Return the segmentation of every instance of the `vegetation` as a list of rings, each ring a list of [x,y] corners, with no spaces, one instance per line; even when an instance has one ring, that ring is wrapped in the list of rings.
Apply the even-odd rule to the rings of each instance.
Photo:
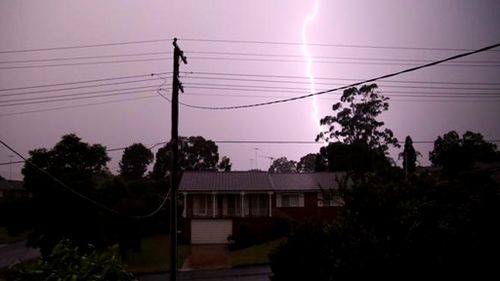
[[[166,272],[170,271],[170,241],[167,235],[155,235],[153,236],[144,238],[141,242],[140,250],[131,252],[126,260],[127,266],[127,270],[137,274]],[[178,254],[177,267],[181,269],[183,261],[184,261],[190,253],[190,245],[178,245]]]
[[[138,280],[133,275],[125,270],[123,265],[113,249],[105,251],[96,251],[92,246],[86,247],[85,251],[73,245],[67,240],[61,240],[53,249],[51,253],[47,257],[32,264],[19,264],[13,274],[12,281],[57,281],[61,280],[76,281],[92,281],[105,280],[128,281]]]
[[[270,253],[276,250],[280,244],[287,240],[284,238],[280,238],[268,242],[246,248],[230,252],[230,265],[233,266],[254,265],[265,264],[269,264],[270,261],[269,258]]]
[[[154,157],[152,152],[141,143],[136,143],[126,148],[125,149],[122,158],[119,164],[120,168],[120,173],[123,177],[133,179],[139,179],[143,177],[147,169],[147,166],[152,162]]]
[[[297,172],[297,162],[292,160],[289,160],[285,157],[281,157],[279,158],[274,160],[268,170],[271,173],[293,173]]]
[[[388,128],[383,128],[384,122],[378,120],[379,116],[389,108],[388,98],[378,93],[376,84],[371,84],[356,88],[350,88],[344,91],[340,101],[332,106],[332,110],[336,113],[334,115],[326,116],[320,120],[321,124],[327,126],[327,130],[318,134],[316,140],[335,141],[320,150],[320,155],[323,163],[319,163],[316,170],[343,171],[353,171],[359,174],[369,171],[373,171],[383,169],[391,165],[386,155],[390,146],[399,147],[398,141],[394,136],[393,132]]]
[[[472,168],[476,162],[486,162],[486,163],[500,160],[500,155],[496,150],[496,145],[486,142],[481,134],[468,131],[460,138],[457,132],[451,131],[439,137],[434,141],[434,148],[429,154],[429,158],[434,166],[441,166],[445,174],[449,175],[453,175]]]

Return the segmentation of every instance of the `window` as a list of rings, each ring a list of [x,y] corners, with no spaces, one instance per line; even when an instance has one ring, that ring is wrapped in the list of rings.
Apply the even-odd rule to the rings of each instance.
[[[343,206],[344,202],[341,196],[329,192],[324,194],[322,193],[318,193],[318,206],[321,207],[334,207]]]
[[[208,199],[208,195],[194,195],[193,200],[194,200],[193,205],[193,214],[199,216],[204,216],[208,215],[208,203],[209,205]]]
[[[250,195],[245,195],[245,200],[246,208],[248,205],[249,213],[244,214],[247,215],[256,217],[263,216],[268,216],[269,214],[269,196],[265,194],[248,194]]]
[[[285,193],[281,194],[281,207],[302,207],[304,206],[303,199],[303,194],[299,193]]]
[[[232,194],[230,195],[225,195],[223,198],[223,215],[228,216],[241,216],[241,199],[240,195]]]

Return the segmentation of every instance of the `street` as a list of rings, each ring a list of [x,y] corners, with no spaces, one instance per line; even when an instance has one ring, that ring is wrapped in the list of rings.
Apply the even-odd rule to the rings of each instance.
[[[8,266],[16,261],[22,261],[34,259],[40,256],[40,254],[38,250],[28,247],[26,247],[26,240],[21,241],[9,244],[4,244],[0,246],[0,269]]]
[[[255,266],[226,269],[210,270],[191,271],[179,272],[178,275],[178,280],[183,281],[208,280],[213,281],[227,281],[231,280],[246,281],[269,281],[271,273],[270,267],[266,265],[262,266]],[[168,274],[157,274],[153,275],[147,275],[139,276],[138,279],[142,281],[163,281],[170,280]]]

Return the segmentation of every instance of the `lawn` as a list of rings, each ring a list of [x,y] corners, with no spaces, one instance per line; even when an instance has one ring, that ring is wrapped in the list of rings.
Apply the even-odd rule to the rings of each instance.
[[[19,235],[14,236],[10,236],[5,228],[1,227],[0,228],[0,244],[11,243],[23,240],[27,238],[28,234],[28,232],[23,233]]]
[[[283,242],[287,239],[285,238],[280,238],[269,242],[246,248],[235,251],[230,252],[230,262],[231,266],[253,265],[264,264],[269,264],[269,254],[275,249]]]
[[[140,274],[143,273],[151,273],[168,272],[170,269],[170,243],[168,235],[157,235],[143,239],[141,243],[141,250],[138,252],[131,252],[128,258],[125,262],[129,271]],[[177,267],[180,268],[183,262],[190,252],[190,246],[183,245],[179,245],[178,252]]]

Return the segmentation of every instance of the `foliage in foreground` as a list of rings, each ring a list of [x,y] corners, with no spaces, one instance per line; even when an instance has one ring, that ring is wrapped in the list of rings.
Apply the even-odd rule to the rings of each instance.
[[[437,182],[425,176],[411,178],[409,184],[402,180],[379,176],[367,176],[344,193],[345,207],[339,221],[329,224],[308,224],[298,227],[283,245],[271,255],[271,265],[275,281],[284,280],[352,280],[367,274],[380,277],[402,277],[406,279],[411,276],[461,275],[466,273],[479,275],[494,271],[499,262],[498,253],[500,249],[500,228],[497,223],[500,219],[500,188],[489,176],[478,172],[471,172],[458,179]]]
[[[107,251],[102,251],[92,250],[88,253],[82,253],[78,247],[74,246],[67,240],[64,240],[55,246],[52,252],[48,257],[33,264],[25,265],[18,265],[13,267],[14,274],[13,281],[91,281],[104,280],[127,281],[138,280],[130,273],[125,271],[120,259],[116,254],[116,249],[111,249]]]

